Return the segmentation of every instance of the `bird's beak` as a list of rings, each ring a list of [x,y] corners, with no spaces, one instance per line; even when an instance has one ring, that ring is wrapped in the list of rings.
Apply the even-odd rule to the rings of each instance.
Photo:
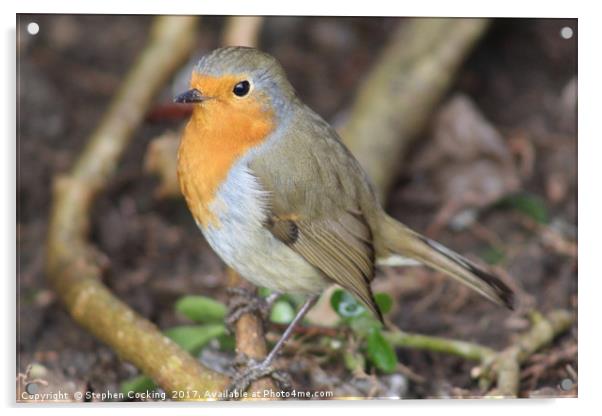
[[[199,103],[205,101],[208,97],[204,96],[199,90],[195,89],[191,89],[179,95],[174,98],[174,102],[179,103]]]

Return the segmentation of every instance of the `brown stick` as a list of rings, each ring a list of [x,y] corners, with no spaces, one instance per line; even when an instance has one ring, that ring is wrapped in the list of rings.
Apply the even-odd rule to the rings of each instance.
[[[260,360],[266,357],[268,353],[268,349],[266,344],[263,323],[261,317],[254,313],[246,313],[239,318],[235,325],[236,341],[236,351],[256,360]],[[228,269],[228,286],[233,288],[238,287],[244,288],[249,290],[256,291],[256,288],[250,283],[242,278],[232,269]],[[260,393],[266,390],[276,391],[274,383],[270,377],[265,377],[255,381],[249,386],[250,392]]]
[[[87,240],[90,208],[96,196],[107,184],[114,173],[117,162],[155,94],[169,76],[190,53],[195,38],[197,18],[168,16],[157,18],[153,24],[150,41],[136,62],[113,101],[105,117],[91,137],[71,173],[55,179],[53,204],[49,226],[46,270],[49,281],[74,319],[98,338],[110,346],[121,358],[134,364],[176,398],[192,399],[205,397],[190,397],[190,392],[203,395],[207,391],[222,390],[228,379],[209,370],[167,338],[152,324],[115,297],[101,282],[101,256]]]

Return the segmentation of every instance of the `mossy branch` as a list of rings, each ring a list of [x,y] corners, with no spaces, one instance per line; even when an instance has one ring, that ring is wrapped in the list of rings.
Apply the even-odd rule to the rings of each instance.
[[[49,226],[46,269],[49,281],[73,318],[81,325],[112,348],[123,360],[131,362],[153,379],[167,392],[196,390],[200,392],[222,390],[227,382],[226,378],[201,366],[196,360],[163,335],[156,327],[114,296],[101,282],[103,256],[87,241],[90,209],[95,198],[111,179],[119,159],[157,91],[190,53],[193,46],[198,18],[168,16],[155,18],[148,44],[127,76],[104,118],[90,138],[86,147],[71,172],[56,179],[54,185],[53,204]]]
[[[408,333],[401,331],[389,331],[383,333],[386,339],[395,347],[417,349],[454,355],[468,360],[483,361],[491,359],[495,356],[496,351],[487,347],[474,343],[413,333]]]

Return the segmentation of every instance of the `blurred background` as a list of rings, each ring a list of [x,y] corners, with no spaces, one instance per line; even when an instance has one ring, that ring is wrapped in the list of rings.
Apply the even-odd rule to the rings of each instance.
[[[507,276],[526,303],[544,312],[558,308],[577,311],[577,23],[576,19],[495,19],[466,53],[450,81],[428,112],[391,170],[386,204],[388,212],[414,229],[430,235],[458,251],[488,263]],[[148,38],[152,16],[20,15],[18,27],[18,183],[17,187],[18,273],[18,371],[24,372],[31,363],[42,366],[52,379],[94,391],[118,390],[121,382],[139,373],[72,321],[47,283],[43,266],[53,178],[71,168]],[[159,93],[121,160],[115,177],[93,205],[89,239],[105,255],[103,281],[119,298],[163,329],[186,322],[174,309],[174,302],[185,294],[201,294],[226,301],[224,267],[199,233],[183,201],[160,192],[162,180],[148,170],[148,145],[165,134],[177,135],[188,114],[170,104],[174,95],[186,89],[191,67],[200,56],[220,45],[227,16],[203,16],[199,22],[193,55]],[[257,41],[259,47],[278,58],[303,101],[337,127],[348,122],[359,89],[398,29],[409,22],[402,18],[265,17]],[[395,303],[389,318],[403,330],[473,341],[495,348],[505,348],[529,323],[525,315],[507,313],[433,271],[421,268],[379,270],[373,290],[391,294]],[[350,379],[339,362],[319,362],[307,353],[292,370],[294,379],[309,389],[338,389],[348,395],[368,396],[374,385],[404,397],[459,397],[478,394],[478,386],[470,376],[472,364],[459,358],[423,351],[397,350],[398,359],[411,373],[361,383]],[[524,397],[576,395],[577,332],[575,327],[554,342],[546,354],[533,355],[524,366],[520,391]],[[574,381],[568,392],[558,384],[567,377]],[[39,32],[30,35],[26,26],[31,22],[39,24]]]

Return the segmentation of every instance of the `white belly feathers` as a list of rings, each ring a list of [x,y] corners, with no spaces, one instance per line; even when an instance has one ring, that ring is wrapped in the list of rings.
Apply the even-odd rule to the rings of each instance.
[[[220,223],[215,226],[199,227],[213,249],[225,263],[234,269],[242,276],[256,285],[281,292],[298,293],[318,293],[330,284],[321,273],[298,254],[273,236],[263,225],[266,218],[269,193],[262,189],[255,177],[248,169],[245,157],[233,165],[226,180],[220,187],[210,208]]]

